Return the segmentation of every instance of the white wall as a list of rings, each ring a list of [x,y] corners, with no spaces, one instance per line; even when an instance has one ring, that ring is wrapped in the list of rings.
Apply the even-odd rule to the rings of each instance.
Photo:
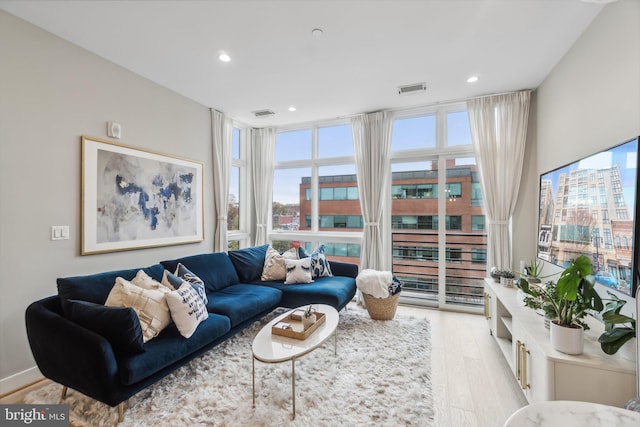
[[[0,394],[7,392],[39,376],[26,339],[24,316],[26,306],[34,300],[57,293],[55,278],[59,277],[151,265],[161,260],[212,250],[212,216],[213,208],[209,109],[172,92],[0,10],[0,268],[3,278],[0,282]],[[90,256],[80,256],[81,216],[80,200],[81,134],[106,139],[106,123],[109,119],[118,122],[124,127],[121,143],[205,162],[205,241],[201,243]],[[51,225],[70,225],[71,240],[50,241]]]
[[[539,174],[625,141],[640,134],[640,25],[640,2],[633,0],[622,0],[606,6],[537,90],[534,95],[525,169],[518,204],[518,209],[514,219],[514,229],[518,230],[514,239],[514,263],[521,259],[528,260],[535,256]],[[558,269],[548,268],[550,273]]]

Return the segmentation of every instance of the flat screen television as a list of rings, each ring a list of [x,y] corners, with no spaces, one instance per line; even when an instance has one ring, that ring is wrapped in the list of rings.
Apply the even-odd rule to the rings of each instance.
[[[638,283],[638,254],[640,234],[637,229],[640,222],[637,206],[638,194],[638,137],[540,175],[537,257],[564,268],[580,255],[590,256],[597,283],[633,297]]]

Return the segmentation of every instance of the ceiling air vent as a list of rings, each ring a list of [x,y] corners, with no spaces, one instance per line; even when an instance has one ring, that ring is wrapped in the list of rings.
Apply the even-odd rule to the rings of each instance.
[[[252,112],[256,118],[262,118],[272,116],[276,113],[270,110],[266,109],[265,110],[261,110],[255,111]]]
[[[398,94],[401,95],[415,94],[418,93],[425,92],[427,87],[425,82],[421,82],[423,83],[419,83],[401,86],[398,87]]]

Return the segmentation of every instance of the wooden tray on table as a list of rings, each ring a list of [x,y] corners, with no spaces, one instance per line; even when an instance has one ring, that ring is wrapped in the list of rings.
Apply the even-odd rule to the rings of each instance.
[[[320,312],[315,312],[316,318],[316,322],[307,329],[305,330],[299,316],[295,315],[295,311],[272,326],[272,334],[296,339],[303,340],[310,336],[319,326],[325,322],[326,318],[325,314]]]

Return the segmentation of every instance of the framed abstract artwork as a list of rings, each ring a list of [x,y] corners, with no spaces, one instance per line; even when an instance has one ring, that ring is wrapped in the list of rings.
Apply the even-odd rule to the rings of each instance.
[[[203,163],[83,136],[82,143],[82,255],[198,242],[203,240]]]

